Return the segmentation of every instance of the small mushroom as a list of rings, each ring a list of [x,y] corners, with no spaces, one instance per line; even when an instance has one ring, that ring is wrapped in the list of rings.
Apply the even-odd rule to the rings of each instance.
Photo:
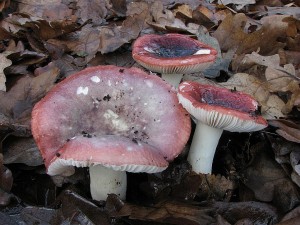
[[[70,175],[74,173],[74,167],[89,167],[91,181],[90,185],[92,198],[96,200],[105,200],[108,193],[115,193],[125,200],[126,192],[126,172],[144,172],[153,173],[162,171],[168,166],[168,162],[174,159],[182,150],[190,135],[190,119],[183,107],[179,104],[176,94],[169,85],[157,76],[151,76],[137,68],[124,68],[113,66],[99,66],[88,68],[69,77],[59,83],[39,102],[35,106],[32,113],[32,134],[43,156],[48,175]]]
[[[251,132],[263,129],[267,126],[267,122],[258,112],[258,103],[250,96],[244,93],[209,85],[202,84],[197,82],[185,81],[180,84],[178,88],[178,97],[179,101],[188,112],[196,119],[197,123],[188,156],[188,160],[195,172],[206,174],[210,174],[212,170],[212,164],[215,152],[217,146],[223,130],[234,132]]]
[[[215,62],[217,55],[217,51],[213,48],[199,41],[182,34],[167,34],[163,35],[149,34],[138,38],[134,43],[132,53],[133,58],[141,65],[151,71],[161,73],[163,79],[168,82],[176,88],[177,88],[182,78],[183,74],[188,73],[193,73],[202,71]]]

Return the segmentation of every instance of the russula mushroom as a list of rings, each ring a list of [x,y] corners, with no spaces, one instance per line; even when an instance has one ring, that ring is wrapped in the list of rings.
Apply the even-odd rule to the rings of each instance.
[[[150,34],[139,37],[133,44],[132,55],[135,60],[141,65],[151,71],[161,73],[163,79],[168,82],[176,88],[180,82],[183,74],[199,72],[204,70],[214,62],[217,56],[217,52],[214,48],[188,36],[180,34],[167,34],[163,35]]]
[[[228,89],[191,81],[185,81],[180,84],[178,88],[178,97],[179,101],[183,106],[197,121],[196,128],[193,137],[188,156],[188,160],[195,172],[206,174],[210,174],[212,170],[212,164],[215,152],[217,146],[223,130],[234,132],[251,132],[261,130],[267,126],[267,122],[262,116],[258,115],[258,103],[250,96],[242,92],[232,91]]]
[[[136,68],[124,68],[113,66],[100,66],[88,68],[66,78],[49,91],[45,97],[35,105],[32,114],[32,133],[45,161],[46,170],[49,175],[71,175],[74,171],[74,167],[89,167],[91,181],[90,185],[92,198],[96,200],[105,200],[108,193],[115,193],[125,200],[126,188],[126,171],[155,173],[166,169],[168,162],[174,159],[182,150],[190,135],[190,119],[188,114],[179,103],[175,92],[170,85],[157,76],[152,76]]]

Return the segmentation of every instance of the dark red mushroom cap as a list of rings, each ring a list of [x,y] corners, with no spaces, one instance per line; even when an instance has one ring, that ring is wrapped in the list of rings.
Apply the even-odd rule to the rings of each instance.
[[[235,132],[248,132],[260,130],[267,126],[267,122],[263,117],[259,115],[257,101],[249,95],[244,93],[210,85],[207,85],[196,82],[188,81],[180,83],[178,90],[178,95],[179,101],[188,112],[201,122],[213,127]]]
[[[180,34],[167,34],[163,35],[149,34],[138,38],[133,45],[132,55],[135,60],[144,67],[151,71],[166,74],[172,74],[176,73],[178,74],[198,72],[204,70],[214,62],[217,56],[217,52],[214,48],[188,36]]]
[[[175,92],[171,86],[158,77],[149,75],[137,68],[124,68],[113,66],[100,66],[89,68],[70,76],[52,88],[44,98],[35,105],[32,114],[32,134],[42,154],[49,172],[53,175],[62,172],[70,166],[86,166],[99,164],[131,171],[160,171],[166,167],[169,161],[173,159],[181,152],[189,137],[190,131],[190,121],[186,112],[179,103]],[[58,168],[57,165],[64,166],[64,168]],[[143,166],[138,169],[134,166]]]

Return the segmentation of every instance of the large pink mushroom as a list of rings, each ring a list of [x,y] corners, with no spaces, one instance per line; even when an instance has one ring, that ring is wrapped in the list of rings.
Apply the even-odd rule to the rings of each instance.
[[[163,35],[151,34],[145,35],[140,37],[134,42],[132,52],[133,57],[139,64],[153,72],[161,73],[162,78],[168,82],[176,88],[177,88],[182,78],[183,74],[188,73],[193,73],[202,71],[214,63],[217,57],[217,51],[212,47],[186,35],[172,33]]]
[[[211,85],[207,85],[191,81],[185,81],[180,84],[178,90],[178,95],[179,101],[188,112],[196,119],[197,123],[188,156],[188,160],[195,172],[206,174],[210,174],[212,170],[212,164],[215,152],[217,146],[223,130],[234,132],[251,132],[260,130],[267,127],[267,121],[258,113],[258,104],[256,100],[247,94]]]
[[[190,119],[186,112],[178,102],[176,94],[168,84],[158,77],[149,75],[136,68],[124,68],[113,66],[100,66],[88,68],[69,77],[59,83],[39,102],[35,106],[32,113],[32,134],[42,154],[49,175],[70,175],[74,173],[74,167],[89,167],[91,192],[93,199],[98,200],[105,200],[108,193],[115,193],[125,200],[126,192],[126,172],[144,172],[153,173],[162,171],[168,166],[168,162],[174,159],[182,150],[190,135]]]

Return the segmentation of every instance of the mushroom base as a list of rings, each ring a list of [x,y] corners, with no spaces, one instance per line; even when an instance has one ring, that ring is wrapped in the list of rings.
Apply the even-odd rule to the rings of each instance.
[[[181,80],[182,80],[183,74],[163,74],[162,73],[161,78],[170,84],[176,89],[177,89],[179,85]]]
[[[188,162],[192,165],[192,170],[198,173],[207,174],[211,174],[212,170],[212,166],[213,160],[217,146],[223,130],[218,128],[211,127],[198,121],[196,127],[193,137],[192,143],[189,151],[188,158]]]
[[[114,194],[119,195],[120,199],[124,200],[126,199],[127,179],[126,172],[124,171],[116,171],[112,169],[105,167],[101,165],[94,165],[96,166],[91,166],[89,167],[90,177],[90,187],[91,195],[93,199],[98,201],[107,199],[108,194]]]

